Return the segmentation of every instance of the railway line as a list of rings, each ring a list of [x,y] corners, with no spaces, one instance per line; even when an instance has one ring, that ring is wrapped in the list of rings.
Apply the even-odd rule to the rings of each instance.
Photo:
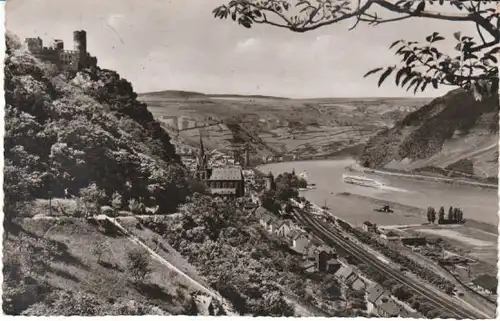
[[[490,316],[468,307],[463,306],[442,294],[428,288],[419,282],[405,275],[400,271],[390,267],[386,264],[382,262],[376,257],[361,246],[347,240],[339,233],[328,229],[324,227],[322,222],[301,210],[295,209],[294,212],[299,222],[309,227],[314,234],[329,245],[342,248],[346,252],[364,263],[368,264],[378,271],[382,275],[399,282],[415,293],[417,293],[428,299],[428,302],[441,311],[446,312],[452,317],[460,319],[488,319]]]

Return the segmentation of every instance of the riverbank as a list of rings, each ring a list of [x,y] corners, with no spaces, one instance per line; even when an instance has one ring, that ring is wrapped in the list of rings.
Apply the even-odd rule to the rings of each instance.
[[[374,169],[363,167],[357,163],[354,165],[348,166],[346,170],[356,172],[367,174],[372,174],[384,176],[391,176],[409,179],[426,181],[430,182],[441,183],[456,185],[465,185],[493,189],[499,189],[497,184],[486,183],[472,180],[473,179],[455,178],[449,178],[426,175],[407,173],[402,173],[397,171],[389,170],[382,170]]]

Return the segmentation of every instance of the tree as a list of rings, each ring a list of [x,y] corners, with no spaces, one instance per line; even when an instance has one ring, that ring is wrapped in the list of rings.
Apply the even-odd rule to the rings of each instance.
[[[96,215],[100,213],[100,207],[104,200],[106,196],[105,192],[97,187],[96,183],[91,183],[88,187],[80,189],[79,194],[80,196],[78,200],[79,206],[86,216]]]
[[[434,208],[431,208],[431,222],[434,223],[436,219],[436,212]]]
[[[497,1],[486,1],[470,0],[466,1],[424,0],[401,0],[397,1],[383,0],[313,0],[307,1],[263,0],[232,0],[226,5],[221,5],[213,10],[214,18],[226,19],[230,17],[240,25],[250,29],[255,24],[263,24],[288,29],[294,32],[302,33],[349,20],[354,20],[352,30],[362,23],[374,25],[409,19],[422,18],[476,24],[477,35],[463,35],[459,32],[454,33],[456,54],[445,54],[438,44],[446,38],[438,32],[434,32],[423,41],[396,40],[389,48],[395,50],[395,55],[401,58],[402,64],[385,67],[378,67],[366,73],[365,77],[380,72],[378,83],[379,87],[391,74],[395,73],[395,83],[406,90],[423,91],[430,85],[437,89],[441,86],[457,86],[473,92],[477,100],[490,96],[498,91],[498,71],[496,54],[500,52],[498,45],[500,38],[500,14],[495,8]]]
[[[453,217],[454,209],[451,205],[448,211],[448,220],[449,222],[453,222]]]
[[[130,275],[134,281],[139,282],[144,282],[151,272],[150,261],[150,257],[148,253],[144,250],[135,249],[127,253],[127,268]]]
[[[445,211],[443,206],[441,206],[439,210],[439,218],[438,223],[442,223],[444,220]]]
[[[427,212],[427,219],[429,223],[434,223],[434,222],[436,218],[436,213],[434,208],[430,207],[428,207]]]

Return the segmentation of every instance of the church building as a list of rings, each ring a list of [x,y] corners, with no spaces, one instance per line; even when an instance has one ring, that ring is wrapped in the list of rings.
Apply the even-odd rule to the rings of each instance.
[[[241,166],[235,166],[235,165],[211,168],[209,167],[207,154],[205,154],[203,142],[201,135],[200,136],[200,151],[197,157],[197,167],[195,175],[196,179],[205,183],[212,195],[227,198],[236,198],[244,196],[245,192],[244,187],[244,179]]]

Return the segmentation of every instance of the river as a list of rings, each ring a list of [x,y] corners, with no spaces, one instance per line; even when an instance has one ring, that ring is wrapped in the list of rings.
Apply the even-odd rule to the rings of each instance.
[[[440,206],[444,206],[447,212],[450,206],[459,207],[464,211],[464,217],[496,226],[498,222],[498,199],[497,190],[461,185],[454,185],[414,180],[403,178],[383,176],[369,176],[385,184],[383,189],[367,187],[344,183],[342,175],[347,172],[345,168],[356,162],[352,158],[312,161],[286,162],[261,165],[259,169],[265,173],[271,171],[274,175],[295,170],[296,174],[306,173],[308,182],[316,184],[316,189],[302,192],[300,194],[319,206],[327,204],[334,215],[341,217],[353,224],[360,225],[366,220],[382,225],[409,224],[418,224],[426,221],[425,210],[430,205],[438,210]],[[372,210],[380,205],[366,197],[389,202],[393,202],[420,209],[396,209],[394,213],[380,213]],[[349,192],[352,196],[341,196],[336,193]],[[355,197],[359,195],[366,198]]]

